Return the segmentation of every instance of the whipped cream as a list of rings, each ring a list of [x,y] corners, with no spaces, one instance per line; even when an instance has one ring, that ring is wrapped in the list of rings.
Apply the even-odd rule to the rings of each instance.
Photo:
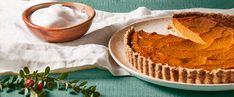
[[[76,25],[81,23],[87,20],[88,19],[88,15],[80,10],[74,9],[69,7],[63,6],[60,4],[55,4],[45,8],[43,8],[39,9],[32,13],[32,15],[30,17],[31,22],[39,26],[45,27],[56,28],[67,27]]]

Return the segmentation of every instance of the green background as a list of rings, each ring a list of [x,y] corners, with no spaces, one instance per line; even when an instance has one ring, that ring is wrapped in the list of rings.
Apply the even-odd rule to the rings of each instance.
[[[140,80],[134,77],[115,77],[111,75],[108,71],[104,70],[95,69],[85,70],[81,71],[71,72],[68,79],[78,79],[87,80],[89,83],[89,85],[97,85],[97,90],[101,92],[102,97],[234,97],[234,91],[222,91],[212,92],[192,91],[182,90],[169,88],[156,85],[146,82]],[[112,12],[128,12],[135,9],[140,6],[144,6],[151,9],[177,9],[201,7],[204,8],[223,8],[225,9],[234,7],[234,0],[59,0],[62,1],[71,1],[84,3],[92,6],[97,9]],[[71,95],[64,91],[60,91],[56,90],[48,94],[49,97],[76,97],[78,96]],[[0,93],[0,97],[24,97],[17,94],[17,92],[9,93]]]
[[[223,8],[221,9],[233,8],[234,4],[234,0],[59,0],[62,1],[71,1],[84,3],[90,5],[99,10],[101,10],[113,12],[128,12],[137,8],[140,6],[144,6],[150,9],[160,9],[158,10],[167,9],[175,9],[194,8],[199,8],[197,7],[204,8]]]

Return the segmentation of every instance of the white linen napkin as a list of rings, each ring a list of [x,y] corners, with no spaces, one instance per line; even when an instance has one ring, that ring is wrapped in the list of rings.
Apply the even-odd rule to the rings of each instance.
[[[17,0],[6,0],[0,3],[0,74],[17,73],[21,69],[27,65],[31,70],[43,70],[46,66],[50,66],[53,72],[65,72],[96,67],[108,69],[113,75],[118,76],[125,75],[129,75],[129,73],[123,69],[118,66],[111,58],[108,51],[107,45],[109,40],[113,33],[119,30],[123,27],[133,23],[137,20],[147,18],[163,17],[167,17],[172,16],[173,12],[186,11],[192,11],[213,12],[217,12],[229,14],[234,14],[234,9],[223,10],[219,9],[206,9],[202,8],[179,10],[151,10],[144,7],[140,7],[132,12],[126,13],[113,13],[96,10],[96,16],[90,29],[86,35],[81,38],[71,42],[54,44],[45,42],[39,39],[32,34],[25,26],[22,20],[21,15],[24,9],[32,5],[43,2],[53,1],[55,0],[33,0],[29,1]]]

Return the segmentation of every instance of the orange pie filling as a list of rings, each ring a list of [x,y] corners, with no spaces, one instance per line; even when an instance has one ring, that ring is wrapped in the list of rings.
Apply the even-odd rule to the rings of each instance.
[[[182,38],[175,36],[168,34],[170,35],[161,35],[154,32],[155,33],[149,33],[142,31],[134,31],[130,37],[129,42],[130,40],[130,45],[133,50],[148,59],[150,59],[155,63],[159,63],[168,64],[169,66],[176,67],[182,67],[192,69],[202,69],[210,71],[214,69],[233,69],[234,67],[234,42],[233,38],[234,38],[233,34],[234,30],[231,28],[220,24],[216,24],[216,25],[211,27],[209,30],[203,31],[203,32],[199,34],[199,37],[207,43],[205,44],[200,44],[193,41],[189,39]]]

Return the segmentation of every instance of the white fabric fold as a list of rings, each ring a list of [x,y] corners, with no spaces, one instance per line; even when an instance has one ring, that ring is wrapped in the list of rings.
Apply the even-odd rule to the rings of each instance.
[[[52,1],[50,0],[34,0],[30,1],[16,0],[7,0],[0,4],[0,68],[0,74],[13,73],[17,73],[22,67],[28,66],[32,70],[43,70],[46,66],[50,66],[53,72],[65,72],[96,67],[103,68],[109,70],[113,75],[118,76],[125,75],[129,75],[129,73],[120,67],[111,59],[107,46],[109,40],[113,34],[122,28],[135,22],[138,20],[143,19],[170,17],[176,12],[187,11],[217,12],[221,13],[230,14],[234,14],[234,9],[223,10],[219,9],[209,9],[201,8],[178,10],[151,10],[144,7],[140,7],[137,9],[128,13],[113,13],[96,10],[97,14],[90,29],[86,35],[81,38],[71,42],[54,44],[45,42],[39,39],[32,34],[25,26],[22,20],[21,15],[24,9],[30,6],[38,3]]]

